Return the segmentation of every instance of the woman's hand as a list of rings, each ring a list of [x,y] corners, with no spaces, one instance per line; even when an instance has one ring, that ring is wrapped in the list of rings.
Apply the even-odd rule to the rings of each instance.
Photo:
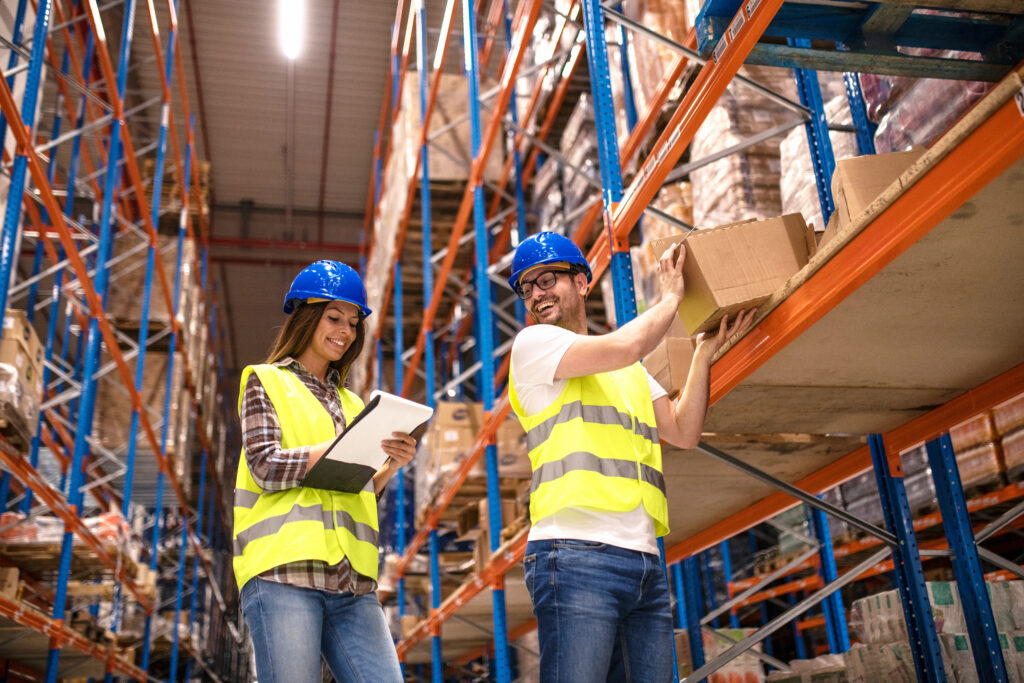
[[[402,467],[410,463],[415,455],[417,445],[416,441],[411,435],[401,432],[392,432],[393,439],[382,440],[381,447],[389,457],[389,461],[373,476],[375,491],[379,494],[384,488],[388,480]]]
[[[415,455],[417,446],[416,441],[411,435],[401,432],[392,432],[393,439],[388,439],[381,442],[381,446],[385,453],[391,458],[391,462],[396,469],[404,466],[410,462]]]

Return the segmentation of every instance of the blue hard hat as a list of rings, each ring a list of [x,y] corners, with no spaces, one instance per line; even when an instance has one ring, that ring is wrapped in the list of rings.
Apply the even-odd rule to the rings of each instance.
[[[514,254],[511,274],[508,280],[510,287],[515,290],[521,275],[529,269],[539,265],[563,262],[576,266],[587,275],[588,282],[592,282],[592,272],[586,259],[577,245],[570,239],[558,233],[548,231],[544,231],[532,235],[519,244]]]
[[[305,268],[295,277],[285,298],[283,309],[284,313],[291,314],[297,304],[311,298],[346,301],[355,305],[360,309],[363,319],[373,312],[367,306],[366,290],[358,273],[348,265],[336,261],[322,260],[313,263]]]

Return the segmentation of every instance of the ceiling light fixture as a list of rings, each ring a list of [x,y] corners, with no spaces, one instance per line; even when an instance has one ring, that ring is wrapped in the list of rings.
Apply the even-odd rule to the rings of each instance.
[[[299,56],[304,40],[305,10],[306,0],[278,0],[278,17],[279,37],[282,49],[286,58],[293,61]]]

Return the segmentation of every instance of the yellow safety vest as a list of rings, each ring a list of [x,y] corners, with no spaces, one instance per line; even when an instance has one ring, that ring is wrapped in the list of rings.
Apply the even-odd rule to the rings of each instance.
[[[347,557],[354,571],[376,580],[378,575],[378,540],[379,530],[375,492],[367,490],[354,494],[302,487],[270,492],[262,490],[252,478],[243,448],[237,471],[234,502],[233,567],[239,590],[253,577],[271,568],[299,560],[321,560],[332,566]],[[335,429],[332,417],[298,377],[288,370],[272,365],[247,366],[242,372],[239,396],[239,410],[244,389],[250,374],[255,371],[274,406],[282,431],[281,447],[286,449],[314,445],[335,438]],[[351,419],[363,409],[363,402],[350,391],[339,388],[343,412]]]
[[[567,507],[582,507],[611,512],[628,512],[641,504],[654,520],[657,537],[669,532],[666,492],[662,468],[661,449],[647,376],[639,362],[620,370],[568,379],[559,397],[538,414],[526,415],[521,405],[513,382],[509,384],[510,402],[525,431],[532,471],[530,507],[531,520],[537,521]]]

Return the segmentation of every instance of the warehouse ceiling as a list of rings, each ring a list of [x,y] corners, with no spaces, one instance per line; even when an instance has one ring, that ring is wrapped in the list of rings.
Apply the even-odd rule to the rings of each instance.
[[[330,257],[356,266],[381,103],[388,74],[390,34],[395,15],[394,2],[307,1],[306,39],[299,57],[290,63],[278,45],[276,0],[188,0],[180,11],[183,53],[200,158],[209,161],[211,170],[211,265],[222,290],[218,293],[230,332],[225,357],[229,372],[262,359],[276,329],[283,321],[280,304],[294,274],[313,260]],[[330,249],[302,244],[336,244]],[[264,249],[267,240],[280,244]]]
[[[283,316],[280,305],[292,278],[305,264],[329,257],[359,267],[359,250],[374,155],[374,143],[388,80],[392,26],[396,19],[397,0],[307,2],[306,35],[300,56],[290,64],[277,43],[277,0],[185,0],[179,12],[182,50],[200,158],[211,163],[211,266],[222,290],[218,293],[229,330],[225,362],[231,383],[242,366],[262,359]],[[429,49],[436,47],[445,2],[426,2]],[[461,39],[453,30],[446,69],[460,68]],[[146,84],[159,84],[155,70]]]

